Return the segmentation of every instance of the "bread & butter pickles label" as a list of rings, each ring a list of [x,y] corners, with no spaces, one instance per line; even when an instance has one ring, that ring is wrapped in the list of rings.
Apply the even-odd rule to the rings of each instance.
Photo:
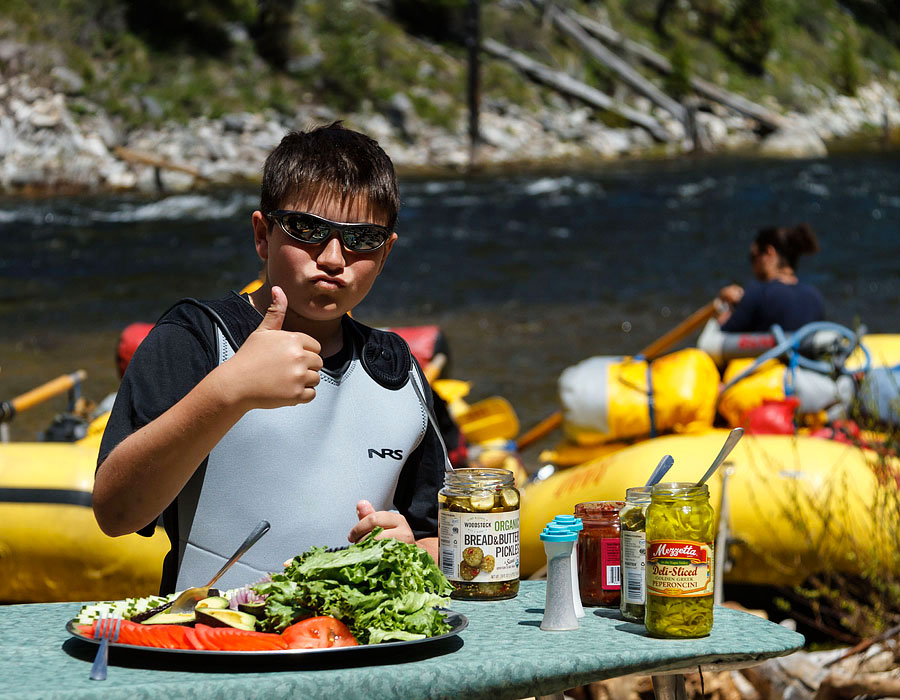
[[[518,579],[520,559],[519,550],[519,510],[496,513],[464,513],[442,510],[439,517],[440,567],[449,580],[459,582],[498,582]]]
[[[713,594],[713,580],[712,576],[713,554],[712,543],[675,540],[652,540],[647,544],[647,567],[646,571],[647,593],[669,597],[693,597]]]

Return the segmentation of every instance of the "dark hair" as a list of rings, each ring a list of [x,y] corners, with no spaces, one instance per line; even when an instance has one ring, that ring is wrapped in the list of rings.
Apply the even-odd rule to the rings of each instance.
[[[756,236],[755,243],[758,251],[762,254],[768,246],[772,246],[782,261],[792,268],[796,268],[798,259],[801,255],[814,253],[819,250],[818,240],[812,228],[806,222],[792,227],[771,227],[760,230]]]
[[[361,196],[367,199],[376,212],[384,215],[391,230],[395,229],[399,208],[399,194],[394,168],[390,159],[376,141],[365,135],[343,127],[339,120],[329,125],[317,127],[308,131],[290,131],[267,157],[263,168],[260,207],[264,213],[280,208],[288,197],[303,196],[312,199],[326,193],[336,196],[342,201]]]

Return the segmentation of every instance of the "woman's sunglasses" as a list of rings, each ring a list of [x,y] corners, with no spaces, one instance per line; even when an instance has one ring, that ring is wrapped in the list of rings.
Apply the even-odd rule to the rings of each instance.
[[[277,222],[286,235],[298,241],[308,244],[321,244],[330,239],[333,234],[338,234],[343,245],[349,251],[363,253],[372,252],[380,248],[391,235],[387,227],[366,223],[339,223],[309,213],[287,210],[276,210],[266,213],[267,217]]]

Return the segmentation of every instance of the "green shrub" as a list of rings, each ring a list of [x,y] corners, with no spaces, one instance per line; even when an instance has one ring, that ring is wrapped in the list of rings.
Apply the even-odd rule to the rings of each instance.
[[[664,83],[665,90],[673,99],[680,100],[692,93],[690,81],[691,68],[687,49],[682,41],[676,41],[670,57],[672,71],[666,77]]]
[[[839,90],[844,94],[850,96],[855,96],[860,85],[862,73],[858,57],[858,45],[850,31],[844,32],[838,45],[834,80]]]

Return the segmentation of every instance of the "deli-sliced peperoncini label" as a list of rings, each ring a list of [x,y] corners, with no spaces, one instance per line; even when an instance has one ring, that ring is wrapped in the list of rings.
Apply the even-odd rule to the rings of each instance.
[[[647,543],[647,562],[646,577],[647,593],[669,597],[693,597],[713,594],[713,552],[712,543],[677,540],[654,540]]]

